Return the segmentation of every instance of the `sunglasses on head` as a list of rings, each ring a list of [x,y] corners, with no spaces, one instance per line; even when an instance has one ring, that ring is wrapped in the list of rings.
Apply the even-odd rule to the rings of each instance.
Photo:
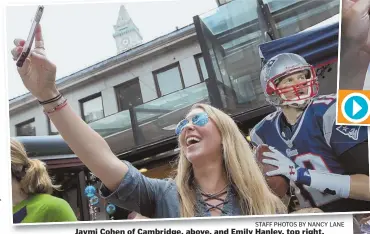
[[[193,116],[190,120],[190,122],[194,125],[199,126],[203,126],[208,123],[209,119],[208,115],[207,114],[203,112],[204,113],[199,113]],[[177,136],[180,135],[183,130],[188,123],[189,125],[189,120],[187,119],[182,119],[178,124],[175,131]]]

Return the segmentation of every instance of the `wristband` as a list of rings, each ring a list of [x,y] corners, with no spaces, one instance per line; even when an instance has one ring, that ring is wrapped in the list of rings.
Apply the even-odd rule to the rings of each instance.
[[[57,101],[62,98],[62,94],[57,95],[56,97],[49,99],[45,101],[39,101],[40,104],[43,105],[51,103]]]
[[[320,191],[325,193],[339,196],[343,198],[348,198],[350,194],[350,189],[351,179],[349,175],[343,175],[331,173],[320,172],[313,170],[309,170],[311,177],[311,183],[310,187],[320,190]]]
[[[327,194],[336,195],[343,198],[348,198],[350,193],[350,175],[343,175],[331,173],[321,172],[314,170],[309,170],[305,168],[297,168],[297,183],[303,184]]]
[[[50,114],[60,110],[66,106],[67,104],[67,99],[66,99],[61,103],[57,105],[57,106],[50,110],[44,110],[45,115],[46,114]]]
[[[311,176],[309,171],[307,170],[309,169],[299,167],[299,168],[296,169],[297,177],[297,182],[301,184],[303,184],[309,186],[310,186],[311,182]]]

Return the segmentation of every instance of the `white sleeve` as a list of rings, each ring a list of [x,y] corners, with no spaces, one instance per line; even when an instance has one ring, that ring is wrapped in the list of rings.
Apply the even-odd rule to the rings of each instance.
[[[264,143],[260,137],[256,132],[256,127],[255,127],[251,130],[250,135],[251,141],[253,145],[257,146],[262,144]]]

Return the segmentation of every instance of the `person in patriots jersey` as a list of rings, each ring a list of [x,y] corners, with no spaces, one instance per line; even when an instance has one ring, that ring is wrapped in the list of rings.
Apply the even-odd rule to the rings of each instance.
[[[268,115],[251,130],[250,136],[253,145],[267,144],[273,152],[265,152],[263,155],[271,159],[264,159],[262,163],[274,165],[277,169],[267,173],[267,176],[282,175],[288,179],[299,202],[300,208],[311,207],[316,207],[326,212],[370,211],[368,143],[367,128],[358,126],[344,126],[336,125],[336,95],[326,95],[318,96],[318,80],[314,68],[299,55],[288,53],[284,53],[271,58],[262,69],[260,77],[261,84],[268,102],[277,107],[277,111]]]

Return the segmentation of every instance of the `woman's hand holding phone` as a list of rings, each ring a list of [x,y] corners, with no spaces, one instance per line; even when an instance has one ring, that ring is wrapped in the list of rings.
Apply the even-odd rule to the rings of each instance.
[[[59,94],[56,87],[55,83],[56,75],[56,65],[49,60],[46,56],[42,34],[41,25],[37,24],[35,32],[35,48],[31,49],[31,50],[28,56],[25,60],[22,67],[18,67],[18,72],[21,77],[24,84],[27,89],[40,101],[44,101],[53,98]],[[14,42],[15,46],[11,51],[13,58],[17,59],[22,52],[26,41],[22,39],[15,39]]]
[[[55,102],[48,102],[43,104],[44,109],[62,137],[71,149],[80,159],[104,184],[110,191],[116,190],[120,184],[122,179],[128,171],[128,166],[114,155],[106,141],[87,124],[83,121],[79,115],[75,113],[66,101],[57,106]],[[34,36],[35,42],[35,48],[33,48],[21,67],[18,67],[18,72],[25,86],[32,94],[36,98],[42,102],[49,101],[56,97],[60,97],[55,83],[56,77],[56,65],[47,58],[40,24],[38,23],[35,28],[35,32]],[[13,57],[17,59],[22,52],[26,41],[22,39],[18,39],[14,41],[15,46],[12,50]]]

